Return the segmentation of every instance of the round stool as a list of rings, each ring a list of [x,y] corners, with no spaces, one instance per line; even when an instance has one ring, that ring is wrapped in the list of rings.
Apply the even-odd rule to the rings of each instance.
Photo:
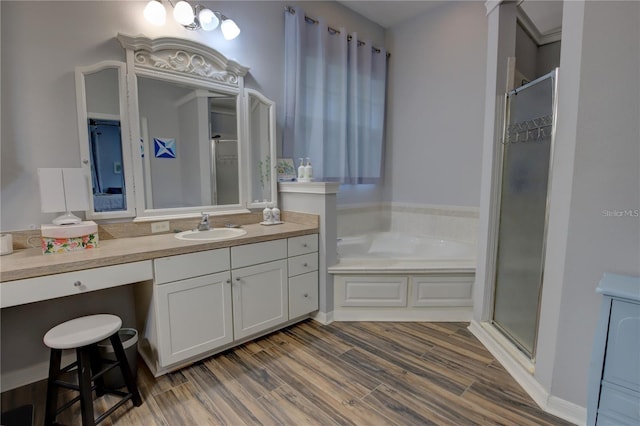
[[[51,348],[45,418],[45,425],[53,425],[58,414],[80,400],[83,426],[93,425],[97,424],[130,399],[135,406],[140,406],[142,402],[125,354],[118,332],[123,324],[118,316],[107,314],[98,314],[73,319],[55,326],[46,333],[43,340],[46,345]],[[92,391],[96,389],[96,395],[101,396],[108,393],[120,396],[121,400],[96,419],[94,417]],[[105,388],[102,376],[108,371],[115,367],[119,367],[124,379],[128,392]],[[108,338],[113,347],[116,361],[101,359],[98,350],[97,343]],[[60,407],[57,407],[57,387],[69,388],[79,392],[79,395]],[[61,358],[63,349],[76,349],[77,360],[61,369]],[[67,372],[77,366],[78,385],[60,380],[60,375]]]

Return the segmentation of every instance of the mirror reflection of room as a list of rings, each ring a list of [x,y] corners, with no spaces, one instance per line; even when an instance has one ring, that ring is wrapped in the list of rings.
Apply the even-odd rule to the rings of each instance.
[[[91,166],[91,178],[94,212],[106,212],[126,210],[125,188],[124,181],[121,129],[119,109],[118,69],[108,68],[97,72],[85,74],[85,85],[88,116],[87,126],[89,145],[89,154]]]
[[[211,205],[217,205],[238,204],[239,200],[238,133],[238,123],[236,109],[236,96],[217,95],[209,96],[209,102],[210,150],[210,155],[212,167],[211,184]]]
[[[123,195],[124,181],[122,163],[121,130],[119,120],[113,120],[88,118],[88,126],[92,177],[91,175],[94,210],[98,212],[104,212],[126,209],[126,201]]]
[[[238,156],[236,102],[236,96],[216,93],[171,82],[138,76],[138,96],[142,141],[142,150],[146,198],[144,206],[148,209],[158,209],[233,204],[239,203]]]

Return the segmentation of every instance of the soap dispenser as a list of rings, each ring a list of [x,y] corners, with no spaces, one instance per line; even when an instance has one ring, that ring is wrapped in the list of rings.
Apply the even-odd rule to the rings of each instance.
[[[313,177],[313,169],[310,161],[310,157],[306,157],[307,163],[305,167],[304,168],[304,176],[306,181],[311,181]]]
[[[271,207],[270,209],[269,204],[267,204],[264,209],[263,212],[263,223],[268,223],[272,222],[273,217],[272,212],[273,214]]]
[[[271,210],[272,210],[272,222],[276,223],[280,223],[280,209],[276,206],[278,205],[274,205]]]
[[[304,180],[305,176],[305,168],[303,160],[303,158],[299,158],[299,162],[298,173],[297,175],[298,181]]]

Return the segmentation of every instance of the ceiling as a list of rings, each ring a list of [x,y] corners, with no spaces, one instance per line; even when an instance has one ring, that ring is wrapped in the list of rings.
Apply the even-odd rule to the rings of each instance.
[[[459,0],[427,0],[401,1],[337,0],[343,5],[385,28],[390,28],[414,17],[428,12],[444,4]],[[527,29],[537,33],[539,44],[543,44],[550,37],[560,32],[562,21],[562,0],[523,0],[520,4],[519,17],[523,20],[529,20],[534,27]],[[484,0],[471,0],[476,1],[484,3]]]
[[[391,0],[387,1],[349,0],[339,0],[337,1],[352,10],[385,28],[390,28],[411,18],[422,14],[442,4],[448,3],[446,1],[433,1],[429,0],[409,1],[397,1]]]

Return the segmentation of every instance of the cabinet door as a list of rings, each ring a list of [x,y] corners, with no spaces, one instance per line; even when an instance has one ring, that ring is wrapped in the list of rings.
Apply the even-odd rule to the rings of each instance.
[[[281,260],[273,262],[232,270],[233,296],[233,314],[234,334],[236,339],[240,339],[281,324],[288,321],[287,260]]]
[[[603,378],[608,382],[613,383],[634,391],[640,394],[640,304],[614,299],[612,300],[609,328]],[[640,412],[636,413],[640,419]]]
[[[229,271],[155,286],[157,296],[158,344],[160,365],[164,367],[217,348],[233,341],[231,290],[230,277]]]
[[[318,309],[318,272],[316,271],[289,278],[289,318],[292,319],[312,312]]]

